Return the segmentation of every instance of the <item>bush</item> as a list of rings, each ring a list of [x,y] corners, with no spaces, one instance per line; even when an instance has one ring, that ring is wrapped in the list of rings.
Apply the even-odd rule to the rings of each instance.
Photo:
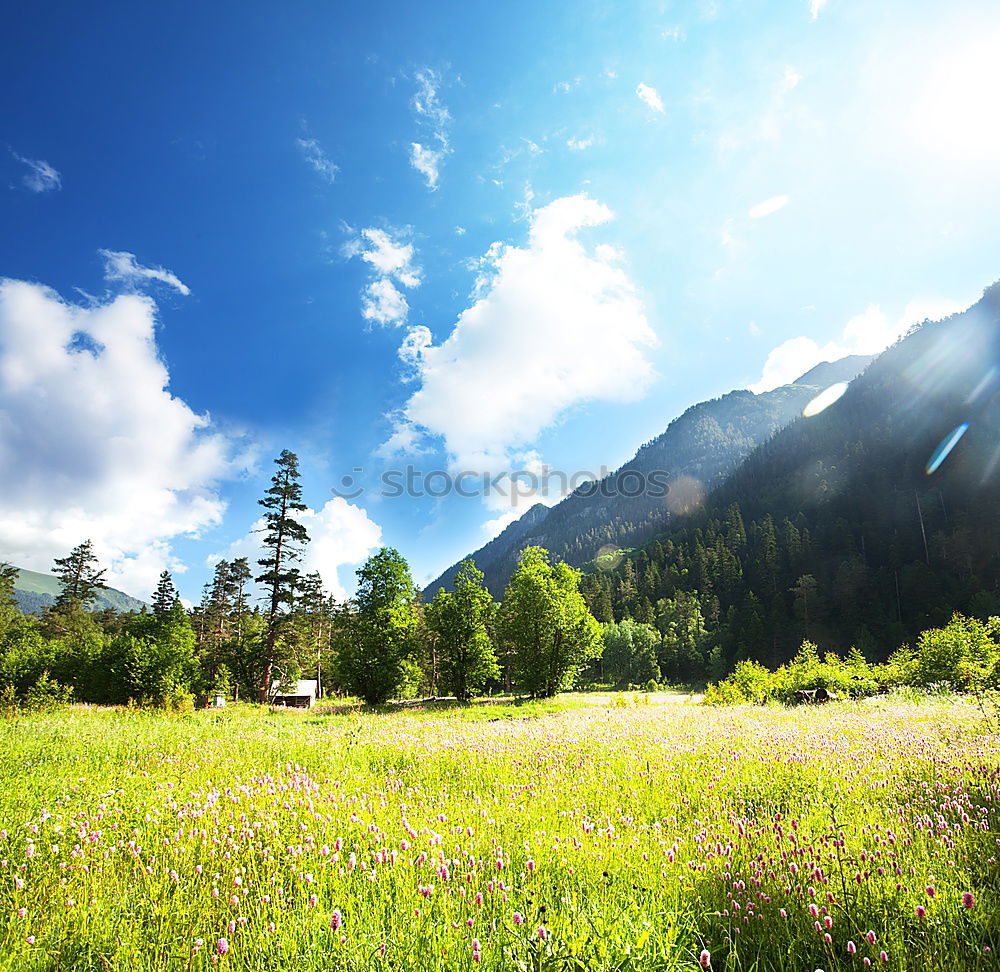
[[[926,631],[919,637],[911,676],[915,685],[928,686],[934,683],[946,682],[955,690],[967,691],[984,688],[992,675],[1000,650],[995,640],[1000,623],[1000,619],[992,618],[986,623],[956,613],[946,627]]]
[[[72,687],[62,685],[50,677],[48,672],[44,671],[27,691],[21,705],[24,711],[31,712],[51,712],[63,707],[71,702],[73,694]]]
[[[725,680],[718,683],[708,683],[702,702],[703,705],[718,706],[745,704],[748,700],[736,683],[730,680]]]

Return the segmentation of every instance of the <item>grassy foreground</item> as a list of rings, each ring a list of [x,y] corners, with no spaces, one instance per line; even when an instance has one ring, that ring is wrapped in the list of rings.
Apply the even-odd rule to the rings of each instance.
[[[886,698],[821,707],[708,709],[664,693],[623,707],[608,696],[572,696],[553,704],[378,713],[270,713],[249,708],[171,718],[137,711],[76,709],[0,723],[0,969],[383,969],[660,970],[710,967],[717,970],[988,969],[1000,968],[1000,738],[987,732],[972,705],[953,699],[909,703]]]

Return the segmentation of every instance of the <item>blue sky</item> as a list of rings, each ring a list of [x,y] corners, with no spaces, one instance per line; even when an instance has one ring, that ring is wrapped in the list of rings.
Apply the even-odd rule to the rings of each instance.
[[[521,510],[495,497],[383,497],[377,483],[385,469],[489,473],[541,467],[596,471],[619,464],[690,404],[738,387],[771,388],[830,356],[879,350],[913,322],[968,305],[1000,274],[1000,135],[993,121],[1000,85],[1000,12],[990,2],[709,1],[684,3],[193,4],[44,4],[9,14],[0,43],[0,469],[0,557],[37,570],[91,535],[118,586],[144,597],[164,565],[173,570],[185,597],[196,601],[215,557],[254,553],[255,508],[280,448],[300,454],[313,548],[307,560],[339,594],[350,592],[353,568],[379,543],[399,547],[421,583],[487,539]],[[366,491],[348,500],[330,493],[347,473]]]

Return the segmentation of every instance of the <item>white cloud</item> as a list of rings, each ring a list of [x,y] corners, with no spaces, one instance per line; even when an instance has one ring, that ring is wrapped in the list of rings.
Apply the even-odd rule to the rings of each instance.
[[[747,215],[752,219],[759,219],[772,214],[784,208],[789,203],[790,199],[789,195],[778,195],[765,200],[751,207]]]
[[[321,177],[330,183],[334,183],[339,168],[328,156],[315,138],[310,137],[306,138],[299,138],[295,141],[306,161]]]
[[[11,150],[11,154],[19,161],[28,167],[29,171],[22,176],[22,184],[33,192],[39,193],[61,189],[61,174],[45,160],[35,160],[24,157]]]
[[[362,316],[367,320],[383,325],[401,325],[408,315],[409,306],[405,297],[389,277],[380,277],[368,285],[362,295]]]
[[[440,75],[431,69],[424,69],[416,73],[417,90],[412,101],[412,107],[418,122],[429,133],[430,139],[410,144],[410,165],[422,175],[428,188],[436,190],[439,184],[441,164],[451,152],[449,132],[451,124],[450,111],[440,102],[439,93],[442,82]]]
[[[810,18],[811,22],[815,22],[823,8],[826,6],[827,0],[810,0]]]
[[[219,480],[239,471],[231,456],[232,443],[211,428],[210,421],[169,392],[169,375],[155,344],[156,306],[148,296],[121,295],[106,303],[84,307],[63,301],[54,291],[38,284],[6,279],[0,282],[0,470],[0,549],[4,558],[26,568],[49,571],[54,559],[89,537],[108,572],[108,583],[139,597],[148,598],[162,568],[179,569],[169,543],[178,536],[195,534],[221,521],[225,506],[215,487]]]
[[[413,264],[414,246],[404,241],[386,230],[371,227],[365,229],[344,247],[344,254],[349,257],[359,256],[372,267],[373,277],[362,292],[362,316],[367,320],[383,325],[399,326],[405,322],[409,312],[409,305],[400,287],[410,289],[418,287],[421,281],[420,269]]]
[[[653,374],[642,348],[657,343],[633,285],[613,252],[591,250],[576,237],[582,229],[607,223],[613,216],[608,208],[583,194],[559,199],[532,213],[528,244],[522,247],[493,244],[481,268],[472,305],[462,312],[446,341],[434,346],[421,334],[406,353],[417,369],[421,385],[396,418],[392,445],[413,446],[419,431],[442,438],[452,463],[466,470],[505,469],[513,451],[530,444],[572,406],[592,400],[624,401],[640,397]]]
[[[334,497],[318,511],[308,508],[296,516],[306,529],[310,539],[304,547],[301,560],[296,565],[302,573],[320,572],[325,588],[340,601],[350,596],[340,578],[340,568],[359,564],[381,544],[381,527],[371,519],[363,508],[350,503],[342,497]],[[253,571],[257,571],[257,561],[263,557],[261,542],[266,526],[264,520],[260,519],[254,523],[249,533],[237,540],[221,553],[208,557],[209,566],[221,559],[247,558]]]
[[[409,329],[398,351],[399,358],[407,367],[407,374],[414,377],[419,374],[419,367],[424,354],[433,342],[432,334],[426,326],[420,325]]]
[[[778,90],[786,92],[790,91],[797,87],[802,80],[802,76],[793,66],[786,65],[784,69],[783,77]]]
[[[134,254],[124,251],[114,251],[102,249],[98,251],[104,260],[104,278],[111,282],[119,282],[133,289],[138,289],[140,284],[146,281],[153,280],[166,284],[185,296],[190,295],[190,289],[172,272],[161,267],[147,267],[138,263]]]
[[[656,112],[663,113],[665,109],[663,102],[656,89],[641,81],[637,86],[635,90],[636,95],[649,107]]]
[[[410,160],[412,167],[424,177],[427,187],[433,190],[437,189],[440,176],[440,166],[446,154],[445,149],[435,149],[425,146],[420,143],[414,142],[411,146]]]
[[[926,320],[940,320],[968,306],[970,302],[931,298],[911,301],[897,320],[891,321],[877,305],[872,305],[846,323],[839,339],[820,345],[812,338],[801,336],[789,339],[771,351],[765,363],[761,379],[749,387],[756,395],[793,381],[821,362],[837,360],[848,355],[873,355],[879,353],[905,334],[912,326]]]
[[[584,138],[578,138],[572,137],[568,139],[567,146],[574,151],[584,151],[596,144],[597,139],[595,135],[591,135]]]

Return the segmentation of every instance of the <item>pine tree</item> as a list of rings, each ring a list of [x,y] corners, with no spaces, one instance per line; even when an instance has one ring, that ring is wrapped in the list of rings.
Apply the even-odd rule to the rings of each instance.
[[[18,575],[18,569],[5,562],[0,562],[0,607],[7,606],[13,606],[15,603],[15,585]]]
[[[61,589],[54,606],[56,611],[63,612],[74,606],[85,609],[95,601],[100,590],[104,589],[103,581],[106,570],[97,570],[98,561],[93,551],[92,543],[89,539],[73,549],[67,557],[55,559],[53,573],[59,577]]]
[[[160,575],[158,584],[152,599],[154,615],[161,620],[169,614],[178,598],[178,593],[169,571],[164,570]]]
[[[300,557],[302,547],[309,539],[305,528],[293,515],[308,508],[302,501],[297,456],[288,450],[283,450],[275,463],[278,468],[272,479],[272,484],[258,504],[265,508],[266,533],[262,544],[271,553],[257,562],[265,570],[254,579],[266,587],[268,605],[262,680],[259,691],[259,702],[266,703],[269,696],[276,645],[283,617],[282,608],[292,605],[300,571],[292,566]]]

